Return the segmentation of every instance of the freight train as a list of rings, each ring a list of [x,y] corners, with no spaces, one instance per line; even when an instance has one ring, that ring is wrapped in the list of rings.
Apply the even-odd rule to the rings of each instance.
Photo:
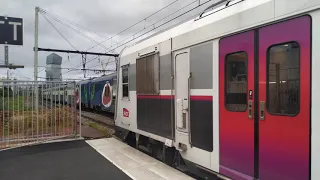
[[[320,83],[317,79],[320,75],[318,62],[320,57],[320,0],[220,0],[215,7],[211,6],[208,10],[191,20],[147,38],[123,49],[118,62],[118,82],[115,119],[116,136],[130,145],[151,155],[184,172],[189,172],[205,179],[264,180],[320,180],[320,174],[320,116],[319,95]]]

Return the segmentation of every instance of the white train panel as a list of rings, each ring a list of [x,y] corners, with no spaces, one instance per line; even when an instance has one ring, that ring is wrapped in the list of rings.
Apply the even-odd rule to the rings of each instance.
[[[319,7],[319,1],[317,0],[275,0],[275,14],[277,17],[280,16],[286,15],[291,13],[295,13],[300,11],[307,10],[311,8],[313,9],[317,7]]]
[[[319,46],[320,48],[320,38],[319,34],[320,30],[320,12],[319,10],[311,13],[312,19],[312,67],[312,78],[311,76],[312,81],[311,88],[312,88],[312,92],[311,97],[312,97],[311,104],[311,125],[312,129],[311,140],[311,174],[312,172],[311,179],[313,180],[320,179],[320,173],[319,169],[320,165],[320,145],[319,141],[320,137],[320,120],[319,122],[320,114],[320,110],[318,109],[320,106],[320,93],[319,95],[320,88],[320,84],[318,80],[318,77],[320,77],[320,72],[318,66],[320,66],[320,64],[318,60],[320,57]]]

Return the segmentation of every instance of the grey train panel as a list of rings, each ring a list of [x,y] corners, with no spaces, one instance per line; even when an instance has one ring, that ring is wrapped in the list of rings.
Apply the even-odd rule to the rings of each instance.
[[[190,48],[190,71],[192,74],[191,85],[191,89],[212,89],[213,87],[213,45],[210,41],[210,43],[203,44],[195,47]]]
[[[136,64],[130,64],[129,67],[129,91],[136,91]]]
[[[172,72],[171,71],[172,65],[171,58],[171,54],[166,54],[168,55],[160,56],[160,90],[171,90],[172,88],[172,81],[171,76]],[[136,91],[136,64],[130,64],[129,69],[129,91]]]
[[[171,98],[161,98],[160,105],[161,124],[161,126],[160,126],[163,131],[163,134],[166,136],[164,137],[170,138],[168,139],[174,138],[174,131],[172,131],[175,126],[175,121],[174,116],[175,118],[174,109],[174,98],[172,95]]]
[[[172,67],[171,54],[166,54],[168,55],[161,56],[160,59],[160,90],[171,90],[172,88],[172,81],[171,76],[172,72],[171,71]]]
[[[172,125],[171,116],[174,111],[171,107],[172,99],[170,98],[161,98],[160,96],[156,96],[152,97],[148,96],[148,97],[137,98],[137,121],[138,129],[145,131],[164,137],[171,139],[172,135]]]
[[[209,98],[208,100],[191,100],[190,103],[190,115],[191,135],[191,139],[192,145],[196,147],[207,151],[212,152],[213,148],[213,135],[212,137],[213,131],[213,103],[212,99]]]

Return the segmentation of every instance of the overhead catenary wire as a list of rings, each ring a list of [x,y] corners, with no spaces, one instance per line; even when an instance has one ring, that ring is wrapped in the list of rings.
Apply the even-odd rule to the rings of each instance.
[[[158,26],[154,26],[158,23],[165,19],[166,19],[171,16],[177,13],[193,4],[199,1],[197,0],[195,0],[190,3],[189,3],[185,6],[184,6],[176,11],[175,11],[167,16],[166,16],[163,18],[150,25],[142,30],[139,31],[119,42],[118,44],[124,42],[126,40],[132,38],[130,37],[135,37],[132,40],[132,41],[139,38],[144,35],[148,34],[148,33],[153,31],[158,28],[176,19],[189,12],[191,11],[188,11],[184,13],[183,14],[176,17]],[[135,36],[140,33],[144,31],[146,29],[150,29],[148,28],[152,28],[152,29],[136,37]],[[112,51],[118,48],[118,47],[113,49],[109,48],[108,50],[112,49],[110,50]],[[192,10],[198,8],[201,4],[200,5],[190,10]],[[213,1],[211,0],[210,0],[208,1]],[[111,47],[113,47],[112,45]]]
[[[33,79],[31,78],[30,78],[21,74],[17,74],[16,72],[11,72],[11,74],[14,74],[23,78],[25,78],[31,80]]]
[[[67,24],[62,22],[63,21],[67,22],[79,28],[84,29],[87,31],[92,32],[90,33],[98,35],[99,34],[95,33],[88,29],[78,24],[68,20],[62,17],[49,12],[43,9],[40,9],[40,12],[60,23],[64,25],[65,26],[69,27],[78,33],[82,34],[84,34],[71,27]],[[146,22],[146,20],[162,11],[167,8],[178,2],[180,0],[176,0],[165,6],[153,13],[137,22],[130,26],[117,33],[110,37],[104,40],[104,42],[105,42],[112,39],[113,38],[128,30],[142,22]],[[102,45],[103,42],[99,42],[95,41],[95,43],[97,43],[93,48],[97,46]],[[96,59],[97,58],[94,58],[90,60],[90,62]],[[41,72],[45,69],[42,70],[38,72]],[[64,65],[67,61],[63,63]],[[81,63],[80,67],[82,65]],[[72,56],[71,58],[73,58]]]
[[[86,50],[86,51],[90,50],[94,48],[100,44],[104,43],[109,40],[110,40],[115,37],[132,28],[133,27],[134,27],[144,21],[145,21],[151,17],[167,8],[179,1],[180,0],[176,0],[171,3],[160,9],[146,17],[130,26],[124,29],[108,38],[102,41],[98,44],[91,47],[87,49]]]
[[[96,44],[100,43],[99,42],[91,37],[85,34],[80,30],[73,27],[67,23],[62,21],[63,20],[61,20],[50,14],[48,14],[48,12],[42,9],[41,8],[40,13],[51,18],[62,25],[68,28],[69,28],[78,34],[95,43]],[[106,49],[108,48],[102,44],[99,45],[103,48]],[[85,32],[87,32],[86,30]]]
[[[45,17],[47,16],[51,18],[62,25],[68,28],[69,28],[75,32],[88,39],[91,41],[96,44],[98,43],[100,43],[89,36],[85,34],[78,29],[77,29],[66,23],[64,23],[67,22],[69,23],[86,30],[89,30],[91,34],[92,33],[97,34],[86,28],[85,28],[82,26],[71,21],[56,15],[47,11],[43,9],[40,9],[40,13]],[[102,44],[100,46],[104,48],[105,49],[107,49],[107,47]],[[65,61],[63,64],[63,65],[67,63],[69,61]],[[41,72],[45,69],[42,69],[42,70],[38,72]],[[70,60],[69,56],[68,55],[68,60]],[[64,22],[63,22],[64,19],[65,22]]]
[[[80,71],[85,69],[73,68],[69,68],[55,67],[50,67],[50,69],[60,69],[75,70],[79,70]],[[87,70],[90,68],[99,66],[101,64],[98,64],[98,65],[85,68]],[[40,67],[46,67],[44,66],[37,66]],[[93,69],[96,70],[101,70],[99,69]],[[108,71],[113,71],[111,70],[105,70]]]
[[[67,42],[74,50],[78,51],[76,47],[61,33],[58,29],[47,17],[40,13],[42,16],[43,17],[46,19],[49,24],[51,24],[52,27],[61,35],[64,40],[65,38],[65,42],[66,40]],[[45,68],[39,71],[37,72],[39,73],[45,70]]]
[[[182,13],[175,17],[157,26],[155,26],[155,24],[169,17],[187,7],[199,1],[197,0],[195,0],[185,6],[174,12],[149,26],[147,27],[151,27],[154,26],[154,28],[141,34],[140,35],[135,37],[131,39],[131,36],[127,38],[126,38],[118,43],[118,44],[121,43],[123,44],[118,45],[114,48],[112,49],[108,49],[107,53],[115,50],[120,47],[124,46],[124,45],[129,43],[151,32],[158,28],[163,26],[184,15],[206,4],[212,1],[213,0],[208,0],[200,4],[199,4],[195,7],[194,7],[183,13]],[[94,58],[88,61],[86,62],[88,63],[96,59],[97,58]],[[134,34],[137,34],[144,31],[145,29],[142,30]],[[83,64],[81,64],[76,67],[77,68],[79,67]],[[66,73],[68,73],[67,71]],[[128,40],[129,39],[131,40]],[[129,41],[126,41],[127,40]],[[123,42],[125,43],[122,43]]]
[[[178,2],[180,0],[176,0],[174,1],[162,8],[158,10],[146,17],[137,22],[130,26],[124,29],[108,38],[91,47],[85,50],[87,51],[92,49],[103,43],[104,43],[109,40],[113,41],[112,40],[113,38],[132,28],[133,27],[134,27],[142,22],[146,21],[146,20],[160,12],[169,7]],[[77,56],[77,55],[70,57],[73,58]],[[118,42],[114,43],[117,44],[118,44]],[[95,58],[91,60],[97,59]],[[90,59],[89,61],[91,61]],[[112,45],[111,46],[112,48]]]
[[[111,69],[102,70],[96,69],[92,69],[90,68],[94,68],[101,65],[102,64],[97,64],[97,65],[87,67],[87,69],[86,67],[85,70],[92,71],[97,71],[110,72],[114,72],[117,70]],[[80,69],[69,67],[71,68],[65,68],[51,67],[53,69],[67,69],[70,71],[68,72],[83,71],[84,69],[82,69],[78,68]],[[114,60],[112,61],[107,61],[106,63],[102,63],[104,64],[108,64],[116,61]],[[40,67],[46,67],[44,66],[37,66]],[[62,72],[61,75],[63,74]]]
[[[58,28],[45,16],[49,16],[46,14],[49,14],[48,12],[42,9],[41,8],[40,13],[53,27],[68,43],[71,46],[77,51],[78,51],[76,47],[58,30]],[[94,42],[94,43],[98,43],[99,42],[86,35],[79,30],[78,30],[67,24],[61,21],[52,15],[50,13],[49,17],[51,16],[51,18],[58,22],[66,27],[69,27],[70,28],[77,33],[81,35]],[[41,70],[37,73],[39,73],[45,70],[45,68]],[[100,46],[104,47],[106,50],[106,47],[102,45]],[[72,22],[70,21],[66,20],[69,22]],[[83,28],[82,25],[81,27]],[[75,24],[74,22],[73,24]],[[79,26],[78,24],[77,26]]]
[[[65,39],[70,46],[75,50],[78,51],[76,47],[61,33],[58,29],[47,17],[40,13],[47,21],[47,22],[51,24],[51,25],[63,38],[64,39]]]
[[[151,32],[155,29],[160,27],[171,22],[176,19],[194,10],[205,4],[209,3],[209,2],[213,0],[209,0],[207,1],[203,2],[205,3],[200,4],[197,6],[177,16],[157,26],[153,29],[146,32],[130,40],[125,42],[125,43],[119,45],[107,52],[110,52],[120,47],[121,47],[126,44],[147,34]],[[188,6],[194,3],[199,1],[197,0],[196,0],[191,3],[186,6]],[[124,40],[120,42],[120,43],[125,41]],[[127,39],[129,39],[128,37]]]
[[[59,79],[61,78],[51,78],[41,77],[37,77],[40,79],[54,79],[52,80],[57,79],[61,80]],[[67,78],[64,80],[82,80],[84,79],[72,78]]]
[[[69,20],[63,17],[57,15],[53,13],[52,13],[40,8],[40,11],[44,12],[49,15],[52,16],[56,17],[58,19],[69,23],[70,24],[71,24],[79,28],[86,30],[87,32],[91,32],[90,33],[100,37],[104,38],[106,37],[89,29],[83,26]]]
[[[76,71],[80,71],[82,69],[76,69],[79,67],[71,69],[67,72],[66,73],[62,73],[62,75],[65,74]],[[96,65],[87,67],[89,70],[89,68],[93,68],[101,65],[102,64],[98,64]],[[112,61],[107,62],[107,63],[111,63],[116,61],[114,60]],[[106,63],[105,62],[105,64],[106,64]],[[114,71],[115,71],[115,70],[114,69]]]
[[[119,42],[113,46],[112,46],[108,49],[107,50],[108,52],[113,51],[120,47],[137,39],[153,31],[158,28],[163,26],[184,15],[208,3],[213,0],[209,0],[205,2],[200,4],[193,8],[173,18],[159,25],[156,24],[163,20],[184,9],[192,4],[193,4],[200,1],[196,0],[194,1],[193,1],[186,6],[178,10],[166,17],[161,19],[161,20],[156,22],[140,31],[135,33],[133,36],[135,36],[131,39],[130,40],[128,39],[132,37],[131,36]],[[145,21],[148,18],[143,18],[142,20],[129,27],[109,38],[107,39],[111,39],[117,35],[118,35],[130,28],[141,22]],[[89,63],[98,58],[99,57],[96,57],[86,62]],[[146,32],[143,31],[147,30],[150,26],[154,27],[152,29]],[[155,14],[160,11],[171,5],[167,5],[167,6],[158,11],[153,14]],[[177,0],[170,4],[172,5],[179,0]],[[82,64],[82,63],[76,67],[77,68],[83,65]],[[64,74],[71,72],[69,71],[65,73]],[[100,42],[101,44],[105,42],[106,40],[104,42]],[[99,45],[95,45],[95,47],[97,46]],[[140,33],[143,32],[144,32],[145,33]],[[134,35],[139,35],[137,36]],[[114,47],[113,49],[111,48]]]

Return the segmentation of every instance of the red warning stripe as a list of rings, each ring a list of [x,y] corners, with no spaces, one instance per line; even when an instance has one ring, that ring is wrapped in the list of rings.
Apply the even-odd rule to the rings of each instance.
[[[172,95],[137,95],[137,98],[140,99],[174,99],[174,96]],[[191,100],[204,101],[211,101],[213,100],[213,96],[191,96],[190,98]]]
[[[204,101],[213,101],[213,96],[191,96],[190,98],[191,100]]]

